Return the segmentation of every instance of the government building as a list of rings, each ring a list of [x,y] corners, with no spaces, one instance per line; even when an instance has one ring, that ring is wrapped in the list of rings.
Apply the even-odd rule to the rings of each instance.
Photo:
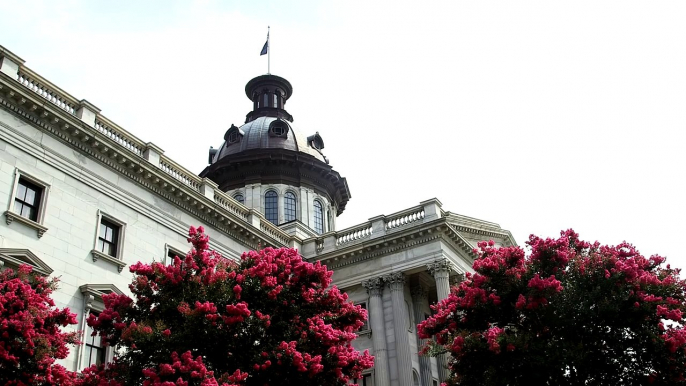
[[[433,197],[388,215],[372,214],[368,221],[343,230],[336,227],[336,220],[349,204],[351,193],[346,178],[325,157],[325,134],[314,127],[296,128],[286,105],[294,90],[288,80],[272,74],[258,76],[247,83],[244,90],[250,102],[244,125],[217,130],[208,154],[197,154],[209,163],[199,175],[178,164],[147,138],[141,139],[102,114],[100,109],[85,99],[79,99],[28,68],[20,57],[0,45],[0,203],[5,219],[0,226],[0,269],[29,263],[39,273],[61,277],[60,288],[53,294],[56,304],[78,313],[79,325],[74,329],[87,331],[86,317],[103,309],[102,295],[110,292],[127,293],[132,278],[127,266],[139,261],[150,262],[186,254],[188,227],[202,225],[210,237],[210,245],[226,257],[237,260],[243,252],[268,246],[297,248],[307,261],[320,261],[334,271],[334,283],[368,311],[370,318],[353,345],[360,350],[368,349],[375,357],[375,366],[357,383],[368,386],[435,386],[446,377],[445,359],[417,355],[422,343],[416,335],[416,325],[431,313],[429,305],[448,296],[450,285],[470,271],[477,241],[493,239],[498,246],[516,245],[512,234],[497,224],[449,212]],[[74,371],[112,359],[112,350],[102,347],[98,338],[85,333],[83,341],[62,364]]]

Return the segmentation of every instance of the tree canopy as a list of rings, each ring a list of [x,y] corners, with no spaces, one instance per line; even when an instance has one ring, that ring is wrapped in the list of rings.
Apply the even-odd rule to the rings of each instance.
[[[191,228],[189,240],[194,248],[184,257],[175,257],[170,265],[137,263],[129,269],[136,275],[130,287],[135,298],[114,294],[104,295],[105,310],[98,315],[91,315],[87,321],[106,343],[119,349],[120,354],[115,362],[105,367],[87,369],[81,381],[83,385],[267,385],[297,384],[344,385],[361,376],[361,371],[373,366],[373,356],[355,351],[351,343],[366,318],[366,311],[348,301],[346,295],[330,285],[332,273],[319,263],[312,264],[303,260],[296,250],[267,248],[261,251],[245,253],[236,264],[208,248],[208,239],[202,228]]]
[[[686,332],[683,328],[685,307],[685,282],[679,278],[679,271],[665,264],[665,258],[656,255],[646,258],[632,245],[625,242],[613,247],[582,241],[574,231],[567,230],[557,239],[544,239],[531,235],[527,243],[531,251],[527,257],[521,247],[495,247],[492,241],[479,243],[478,257],[473,264],[475,274],[466,274],[466,280],[453,289],[449,297],[434,306],[435,314],[417,326],[421,338],[430,339],[425,351],[431,354],[449,352],[450,385],[667,385],[684,384]]]
[[[55,278],[50,280],[33,272],[31,266],[23,265],[16,270],[6,269],[0,273],[0,384],[12,386],[37,385],[72,385],[75,375],[60,365],[55,363],[56,359],[65,359],[69,353],[68,346],[77,342],[77,332],[62,332],[60,328],[77,323],[76,316],[68,308],[57,309],[50,296],[59,281]]]

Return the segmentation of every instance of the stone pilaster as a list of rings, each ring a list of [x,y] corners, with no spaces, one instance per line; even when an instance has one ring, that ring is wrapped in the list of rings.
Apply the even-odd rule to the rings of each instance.
[[[428,265],[427,268],[434,277],[436,284],[438,301],[445,299],[450,295],[450,273],[452,269],[452,265],[445,259],[436,261]],[[437,364],[440,382],[445,382],[449,376],[449,372],[447,368],[448,361],[448,357],[445,353],[437,357]]]
[[[366,289],[369,295],[368,315],[370,324],[373,343],[373,354],[375,358],[374,370],[375,381],[374,385],[390,385],[390,375],[387,346],[385,334],[385,326],[382,295],[383,295],[384,283],[380,277],[376,277],[362,282],[362,286]]]
[[[417,323],[424,320],[424,313],[423,311],[424,307],[428,302],[428,290],[420,284],[411,287],[411,293],[412,297],[414,318]],[[429,356],[424,355],[419,355],[420,386],[431,386],[432,376]],[[425,339],[421,339],[420,340],[418,330],[416,335],[418,351],[422,349],[426,341]]]
[[[400,272],[396,272],[385,276],[384,279],[390,288],[392,301],[393,321],[396,342],[397,364],[399,386],[412,386],[412,370],[411,353],[407,328],[407,322],[409,318],[404,297],[404,289],[405,279],[404,274]]]

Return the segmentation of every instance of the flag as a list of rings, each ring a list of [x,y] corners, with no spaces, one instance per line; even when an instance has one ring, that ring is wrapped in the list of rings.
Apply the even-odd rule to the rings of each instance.
[[[261,51],[260,56],[264,55],[268,53],[269,41],[269,35],[268,33],[267,40],[264,45]]]

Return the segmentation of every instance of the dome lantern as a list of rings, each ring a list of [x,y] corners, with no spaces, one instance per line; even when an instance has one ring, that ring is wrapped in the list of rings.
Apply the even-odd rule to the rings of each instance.
[[[292,122],[293,118],[285,109],[285,103],[292,94],[293,89],[290,83],[284,78],[274,75],[269,74],[256,77],[249,81],[245,88],[246,95],[253,103],[253,110],[246,115],[246,123],[254,120],[259,117],[274,117],[286,120]]]

